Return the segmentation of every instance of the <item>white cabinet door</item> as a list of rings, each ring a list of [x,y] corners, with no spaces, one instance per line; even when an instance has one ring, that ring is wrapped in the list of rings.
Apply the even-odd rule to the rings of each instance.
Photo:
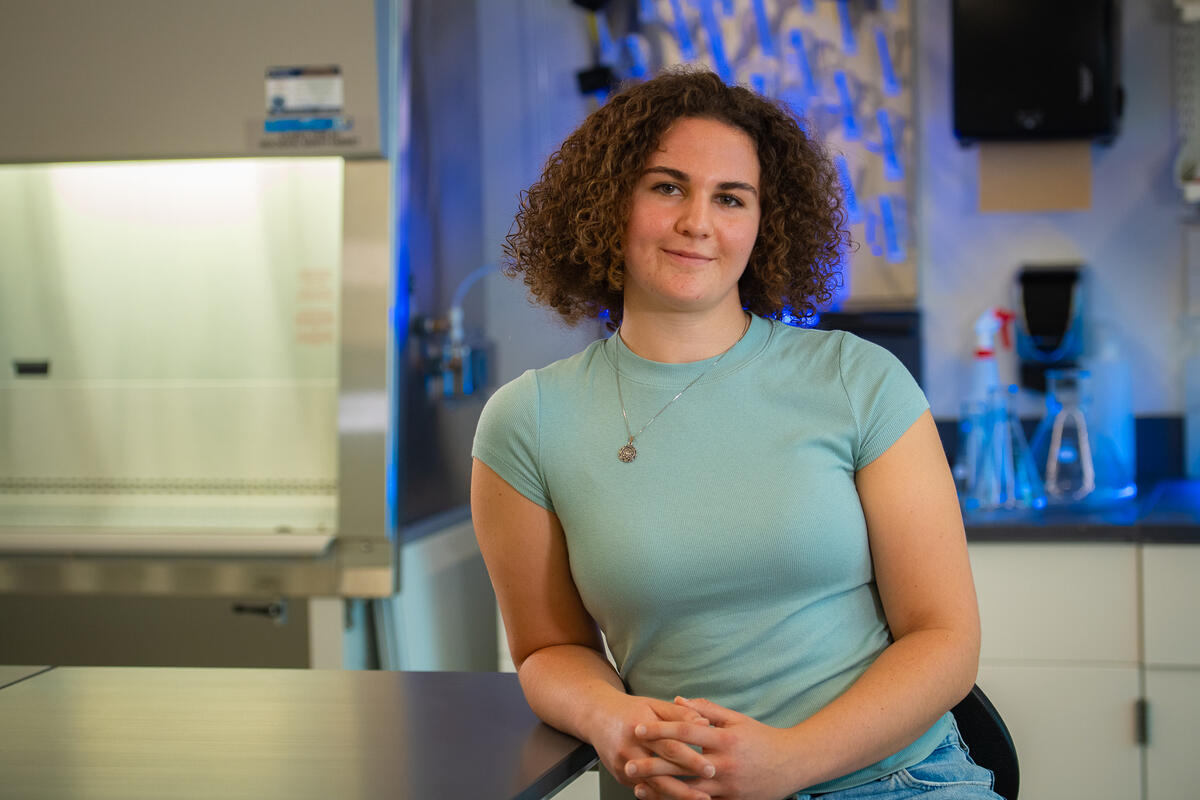
[[[1146,749],[1147,783],[1147,800],[1194,800],[1200,796],[1200,773],[1197,768],[1197,758],[1200,754],[1200,670],[1175,670],[1149,668],[1146,673],[1146,693],[1149,704],[1148,745]]]
[[[1142,552],[1145,631],[1145,660],[1149,666],[1179,666],[1200,668],[1200,588],[1200,545],[1145,545]]]
[[[1139,621],[1137,549],[1135,545],[978,543],[969,547],[979,600],[983,639],[978,683],[993,701],[1011,731],[1021,764],[1020,800],[1061,800],[1065,798],[1129,800],[1141,797],[1141,751],[1136,739],[1136,702],[1140,696],[1138,632]]]
[[[1200,774],[1196,760],[1200,752],[1200,591],[1197,586],[1200,569],[1200,545],[1146,545],[1143,549],[1143,583],[1145,626],[1145,686],[1148,703],[1148,744],[1146,750],[1147,800],[1193,800],[1200,796]]]
[[[1052,665],[983,665],[977,683],[991,699],[1008,726],[1017,749],[1020,766],[1020,800],[1063,800],[1070,797],[1092,800],[1134,800],[1141,795],[1141,752],[1136,740],[1135,705],[1140,693],[1137,666]]]
[[[969,550],[978,594],[983,637],[981,658],[985,661],[1037,660],[1138,663],[1138,648],[1137,547],[1131,544],[1062,544],[974,543]]]

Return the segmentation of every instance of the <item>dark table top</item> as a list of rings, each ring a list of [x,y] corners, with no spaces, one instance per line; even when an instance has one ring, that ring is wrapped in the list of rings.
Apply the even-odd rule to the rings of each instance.
[[[7,686],[28,678],[39,673],[50,669],[50,667],[44,666],[6,666],[0,665],[0,688]]]
[[[539,722],[529,709],[513,674],[242,669],[55,667],[0,668],[0,797],[107,800],[198,798],[388,800],[455,798],[542,798],[569,782],[595,762],[592,748]],[[23,672],[26,679],[13,683],[4,679]]]
[[[969,542],[1120,542],[1154,544],[1200,544],[1200,481],[1180,479],[1162,482],[1146,489],[1136,498],[1101,508],[1047,508],[1035,511],[968,512],[963,515]]]

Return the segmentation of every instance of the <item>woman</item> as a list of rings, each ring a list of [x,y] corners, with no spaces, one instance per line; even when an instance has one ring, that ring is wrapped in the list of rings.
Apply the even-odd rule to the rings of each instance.
[[[948,711],[975,682],[979,642],[977,610],[955,491],[925,398],[902,366],[887,352],[848,334],[791,328],[774,320],[787,309],[801,315],[829,299],[846,239],[835,172],[820,147],[780,108],[707,72],[680,70],[617,93],[566,140],[526,195],[506,247],[510,273],[522,275],[533,296],[573,322],[605,311],[617,333],[570,358],[525,374],[496,392],[481,417],[474,447],[472,513],[526,698],[541,719],[594,745],[603,764],[603,796],[702,800],[719,797],[778,799],[800,792],[897,798],[932,789],[947,797],[990,797],[990,774],[968,761]],[[601,630],[617,663],[606,659]]]

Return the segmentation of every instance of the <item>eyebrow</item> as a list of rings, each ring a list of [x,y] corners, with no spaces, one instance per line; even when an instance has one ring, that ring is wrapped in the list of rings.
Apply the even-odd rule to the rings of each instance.
[[[643,174],[658,173],[664,174],[686,184],[690,179],[687,174],[675,168],[664,166],[656,166],[646,168]],[[717,188],[722,191],[737,190],[742,190],[750,193],[757,197],[758,195],[757,189],[752,185],[748,183],[739,181],[728,181],[719,183]]]

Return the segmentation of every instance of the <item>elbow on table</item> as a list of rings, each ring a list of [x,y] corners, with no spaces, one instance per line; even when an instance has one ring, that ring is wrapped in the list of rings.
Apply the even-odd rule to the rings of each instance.
[[[514,647],[514,643],[510,638],[510,648],[511,658],[518,673],[520,673],[523,666],[532,659],[537,660],[547,657],[552,658],[557,655],[564,655],[571,653],[590,655],[594,654],[607,663],[607,657],[604,652],[602,645],[597,645],[590,642],[574,641],[559,641]]]

